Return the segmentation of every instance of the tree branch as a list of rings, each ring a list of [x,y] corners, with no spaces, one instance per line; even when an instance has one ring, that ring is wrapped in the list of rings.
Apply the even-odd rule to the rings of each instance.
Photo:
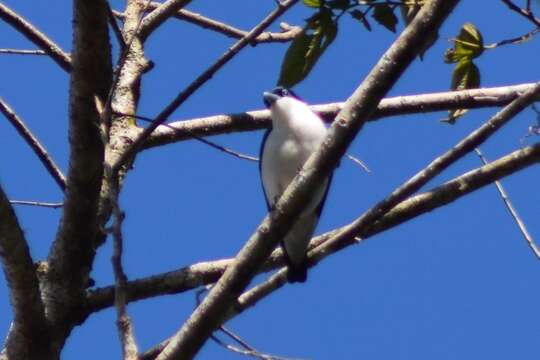
[[[535,86],[534,82],[520,85],[476,89],[394,97],[381,100],[374,114],[368,120],[375,121],[385,117],[445,110],[465,108],[476,108],[500,106],[508,104],[522,93]],[[195,119],[176,121],[164,126],[158,126],[143,145],[143,148],[150,148],[180,141],[191,139],[194,135],[199,136],[209,136],[235,132],[249,131],[267,128],[271,122],[269,110],[258,110],[241,113],[213,116]],[[311,108],[318,113],[328,122],[332,122],[337,114],[343,108],[343,103],[330,103],[321,105],[315,105]],[[173,131],[169,126],[174,127]]]
[[[143,41],[158,27],[164,22],[172,16],[179,10],[188,5],[192,0],[167,0],[165,3],[161,4],[157,7],[149,14],[145,18],[142,23],[140,29],[140,36]]]
[[[511,202],[508,195],[505,190],[500,181],[495,181],[494,183],[501,198],[512,218],[514,220],[532,252],[536,257],[536,258],[540,260],[540,248],[536,244],[532,236],[527,229],[527,228],[514,207]],[[487,166],[488,162],[479,148],[476,148],[475,150],[482,163]]]
[[[470,134],[442,155],[434,160],[424,169],[419,172],[394,191],[386,198],[367,211],[345,229],[340,234],[324,244],[320,250],[321,257],[325,256],[349,245],[354,241],[354,237],[363,231],[363,229],[379,220],[385,214],[395,206],[418,190],[424,185],[456,161],[468,153],[472,151],[536,99],[540,90],[540,82],[539,82],[498,112],[488,121]]]
[[[189,85],[175,97],[171,103],[154,118],[154,122],[148,127],[136,138],[131,147],[126,150],[114,166],[116,170],[120,169],[136,152],[144,142],[158,126],[165,122],[172,113],[182,104],[197,90],[211,78],[220,69],[227,63],[275,20],[291,7],[299,1],[297,0],[287,0],[280,4],[277,9],[272,12],[256,26],[244,37],[238,41],[232,46],[213,64],[201,74]],[[170,0],[162,6],[164,6],[174,0]],[[144,26],[144,20],[141,29],[141,33]],[[152,14],[161,8],[157,8]]]
[[[197,13],[184,9],[179,9],[173,16],[174,18],[185,21],[203,28],[217,32],[229,37],[239,39],[247,35],[247,31],[242,30],[222,22],[209,18]],[[252,43],[288,42],[293,39],[301,32],[302,28],[297,26],[291,26],[285,23],[281,23],[280,26],[283,32],[263,32],[252,41]],[[122,13],[117,11],[113,11],[114,16],[122,19],[126,16]],[[155,9],[163,4],[156,2],[152,2],[149,7]]]
[[[509,0],[501,0],[503,3],[507,5],[509,9],[515,12],[528,20],[533,23],[536,27],[540,27],[540,19],[535,17],[534,14],[530,11],[530,7],[528,5],[526,9],[523,9],[513,3],[513,1]]]
[[[0,54],[6,54],[25,55],[48,55],[47,53],[42,50],[34,50],[14,49],[9,49],[3,48],[5,49],[0,49]]]
[[[376,234],[399,225],[411,219],[450,203],[497,180],[540,162],[540,143],[518,150],[499,159],[489,164],[473,170],[427,192],[419,194],[400,203],[378,221],[350,238],[349,244],[355,243],[354,237],[360,235],[364,240]],[[285,268],[271,276],[268,280],[244,293],[240,296],[228,315],[227,320],[254,306],[257,302],[284,285],[286,281]],[[340,235],[349,226],[346,226],[338,230],[320,237],[315,240],[323,240],[326,235],[326,240],[323,244],[331,242],[335,237]],[[309,253],[311,259],[319,258],[323,254],[320,247]]]
[[[349,99],[330,129],[328,135],[318,151],[311,156],[277,203],[272,213],[268,215],[236,257],[234,263],[229,267],[204,300],[191,315],[157,358],[158,360],[175,359],[191,359],[200,349],[215,329],[222,324],[230,307],[247,285],[282,237],[292,225],[294,219],[301,211],[312,191],[330,172],[336,165],[357,133],[385,94],[393,85],[416,56],[430,34],[437,30],[444,20],[457,4],[459,0],[433,0],[425,5],[412,22],[383,56],[362,84]]]
[[[22,17],[0,2],[0,18],[10,25],[45,52],[63,69],[68,72],[71,71],[71,60],[68,54],[64,52],[61,48],[26,20]]]
[[[396,206],[375,224],[371,225],[360,234],[364,240],[438,208],[442,207],[499,179],[517,172],[540,162],[540,143],[514,152],[501,158],[487,166],[475,169],[431,190],[407,199]],[[242,294],[226,316],[230,319],[255,305],[260,300],[286,284],[286,271],[284,267],[265,281]],[[330,240],[341,233],[347,226],[340,228],[317,237],[310,244],[311,249]],[[141,355],[141,359],[148,360],[155,359],[165,346],[172,340],[168,339],[163,341],[158,345]],[[309,254],[310,258],[318,255],[318,249]]]
[[[20,119],[17,115],[1,97],[0,99],[0,110],[20,135],[31,148],[38,157],[41,162],[50,174],[61,189],[63,191],[65,191],[66,185],[66,181],[65,176],[50,156],[45,148],[32,133],[21,118]]]
[[[15,214],[2,188],[0,186],[0,257],[10,293],[10,299],[14,314],[14,320],[6,344],[7,355],[10,360],[27,359],[51,359],[51,352],[48,339],[49,330],[45,318],[44,306],[41,300],[38,280],[28,246]]]
[[[95,104],[95,96],[106,99],[112,80],[112,68],[107,18],[107,5],[105,0],[88,1],[84,0],[73,0],[73,69],[71,73],[69,101],[69,130],[70,154],[67,186],[61,222],[56,237],[49,254],[49,269],[43,289],[49,320],[60,327],[57,340],[60,347],[77,319],[73,318],[84,299],[89,274],[95,253],[94,242],[101,230],[98,223],[98,203],[103,175],[104,149],[100,132],[100,115]]]
[[[111,261],[112,262],[115,278],[115,306],[117,313],[117,324],[120,341],[122,345],[122,355],[124,360],[138,360],[138,348],[135,340],[134,329],[127,311],[126,303],[126,289],[127,277],[122,267],[123,244],[122,224],[124,219],[124,214],[121,210],[119,204],[119,187],[118,180],[112,176],[108,176],[113,212],[114,218],[112,231],[114,240],[113,245],[113,253]]]

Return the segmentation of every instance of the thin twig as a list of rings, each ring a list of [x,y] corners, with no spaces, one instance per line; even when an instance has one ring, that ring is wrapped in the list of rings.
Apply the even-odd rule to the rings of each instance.
[[[58,185],[62,191],[65,191],[66,185],[66,180],[64,175],[54,161],[50,156],[45,148],[33,134],[26,125],[1,97],[0,99],[0,110],[20,135],[32,149],[42,163]]]
[[[500,181],[494,181],[496,187],[505,205],[513,219],[515,221],[519,228],[528,245],[536,257],[540,260],[540,250],[535,243],[533,238],[527,229],[524,223],[513,206],[507,194]],[[478,156],[483,164],[486,165],[489,163],[482,153],[480,149],[476,147],[475,151]]]
[[[44,34],[22,17],[0,2],[0,18],[9,24],[45,52],[63,69],[68,72],[71,71],[71,61],[70,56]]]
[[[113,211],[114,218],[113,222],[112,231],[114,240],[113,245],[112,263],[115,276],[115,305],[117,312],[117,325],[122,346],[123,360],[138,360],[138,349],[135,340],[134,332],[132,324],[126,308],[126,289],[127,277],[122,266],[123,239],[122,230],[122,225],[125,214],[120,210],[119,202],[118,181],[110,172],[110,167],[106,170],[109,174],[107,176],[110,188],[110,199]]]
[[[367,165],[361,160],[360,159],[349,154],[345,154],[346,157],[353,162],[358,165],[362,168],[368,173],[371,173],[371,171]]]
[[[503,40],[492,44],[486,45],[483,47],[487,49],[492,49],[503,45],[514,44],[519,44],[527,41],[531,39],[532,37],[540,32],[540,26],[537,26],[537,27],[525,34],[520,36],[508,39]]]
[[[292,6],[298,2],[298,0],[287,0],[271,13],[256,26],[244,37],[238,41],[232,46],[213,64],[208,68],[174,98],[169,105],[156,116],[152,124],[142,132],[142,133],[122,155],[114,165],[114,169],[117,171],[131,158],[144,142],[156,128],[167,120],[169,116],[193,94],[197,90],[211,78],[219,70],[226,64],[241,50],[246,46],[274,21]]]
[[[535,17],[533,13],[530,10],[530,5],[529,7],[528,5],[526,9],[523,9],[516,5],[510,0],[500,0],[505,4],[513,11],[525,18],[531,22],[537,26],[535,27],[540,27],[540,18]]]
[[[238,335],[223,325],[221,325],[218,330],[223,333],[234,341],[242,347],[242,349],[234,345],[225,342],[220,339],[214,334],[210,335],[210,339],[214,341],[214,342],[228,350],[241,355],[251,357],[262,360],[301,360],[291,358],[272,355],[260,352],[253,347],[244,340]],[[202,294],[210,289],[212,285],[209,285],[202,288],[195,292],[196,302],[197,306],[199,306],[201,302],[201,298]]]
[[[40,50],[31,50],[13,49],[0,49],[0,54],[7,54],[26,55],[47,55],[46,51]]]
[[[109,22],[120,46],[120,50],[123,52],[127,45],[124,38],[122,31],[119,27],[114,13],[111,7],[109,2],[107,0],[107,4],[108,12]]]
[[[202,137],[195,134],[191,134],[191,137],[196,140],[218,150],[238,158],[251,161],[258,162],[260,158],[246,155],[228,148],[206,139]],[[155,121],[150,118],[138,115],[131,115],[115,112],[115,115],[125,116],[129,116],[146,122],[152,123]],[[175,131],[181,130],[176,128],[175,127],[165,123],[160,125],[171,129]],[[183,128],[182,131],[186,131]]]
[[[33,206],[51,208],[55,209],[60,208],[64,205],[63,204],[62,202],[53,203],[49,202],[28,201],[20,200],[10,200],[10,204],[14,205],[18,205]]]

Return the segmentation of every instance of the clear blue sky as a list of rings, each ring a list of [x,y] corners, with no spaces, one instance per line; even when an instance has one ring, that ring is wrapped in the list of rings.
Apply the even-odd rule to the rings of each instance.
[[[536,312],[540,298],[540,262],[533,256],[504,207],[492,185],[457,202],[332,256],[309,272],[309,281],[303,285],[287,286],[228,324],[259,350],[284,356],[314,359],[490,359],[537,359],[540,325]],[[131,279],[171,270],[199,261],[231,257],[236,253],[266,214],[256,163],[236,159],[196,142],[184,142],[141,153],[127,179],[121,202],[126,212],[124,268]],[[373,174],[367,174],[349,161],[343,161],[335,175],[318,233],[346,224],[490,117],[496,109],[470,111],[455,127],[439,123],[445,113],[431,113],[391,118],[367,125],[349,151],[369,164]],[[67,170],[67,96],[68,76],[46,57],[4,55],[0,57],[0,94],[31,127],[63,169]],[[157,67],[144,78],[139,114],[149,116],[157,114],[175,95],[230,46],[233,40],[173,19],[148,40],[147,55]],[[273,44],[247,48],[174,114],[174,120],[262,108],[261,92],[275,85],[286,44]],[[339,102],[347,98],[396,36],[377,26],[369,34],[359,24],[344,17],[337,39],[307,79],[295,89],[309,103]],[[417,60],[390,93],[398,95],[448,90],[452,67],[442,62],[442,54],[463,23],[471,21],[482,31],[486,44],[520,35],[533,27],[509,11],[499,2],[463,1],[440,31],[441,39],[427,54],[423,62]],[[0,182],[11,199],[62,201],[61,192],[26,145],[6,122],[0,119]],[[133,318],[137,339],[143,350],[174,333],[193,309],[195,301],[193,291],[131,304],[127,309]],[[485,53],[478,61],[484,86],[499,86],[536,81],[539,77],[538,65],[539,41],[535,39],[521,46],[508,46]],[[119,358],[120,350],[113,309],[92,315],[83,326],[75,329],[63,352],[64,359]],[[4,1],[7,5],[18,11],[68,51],[71,45],[71,8],[65,0]],[[188,8],[247,30],[274,8],[274,1],[240,1],[195,0]],[[540,237],[538,225],[540,172],[535,166],[502,182],[533,235]],[[45,257],[55,233],[60,210],[16,207],[35,260]],[[527,110],[481,147],[491,160],[521,147],[520,140],[536,117]],[[217,142],[248,154],[258,154],[262,131],[214,137]],[[92,275],[99,287],[112,283],[110,241],[98,254]],[[479,165],[479,161],[472,153],[425,187],[429,188]],[[0,48],[34,48],[9,27],[0,22]],[[11,316],[4,277],[0,278],[0,337],[7,332]],[[235,359],[240,358],[209,341],[200,354],[199,359]],[[279,20],[299,25],[311,12],[300,4]],[[123,3],[112,1],[118,9]]]

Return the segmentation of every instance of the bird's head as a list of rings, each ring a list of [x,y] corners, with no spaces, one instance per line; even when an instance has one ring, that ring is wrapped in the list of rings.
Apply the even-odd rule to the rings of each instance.
[[[268,92],[263,92],[263,97],[265,106],[270,109],[274,104],[282,99],[294,99],[296,101],[302,101],[293,91],[286,88],[280,86],[275,88]],[[284,100],[289,101],[291,100]]]

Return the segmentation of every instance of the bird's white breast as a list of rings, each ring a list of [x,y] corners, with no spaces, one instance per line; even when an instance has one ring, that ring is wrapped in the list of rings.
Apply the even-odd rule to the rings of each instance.
[[[307,105],[293,98],[286,97],[278,100],[271,107],[273,128],[268,136],[263,151],[262,176],[263,183],[268,200],[273,204],[293,179],[308,158],[321,144],[326,134],[326,128],[321,119],[311,111]],[[324,195],[325,184],[313,195],[313,206],[309,206],[306,210],[310,213],[318,204]]]

